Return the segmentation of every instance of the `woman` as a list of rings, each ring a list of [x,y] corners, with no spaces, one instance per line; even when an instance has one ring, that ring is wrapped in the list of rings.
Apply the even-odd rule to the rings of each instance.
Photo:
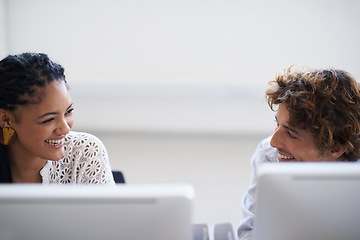
[[[73,111],[74,107],[68,89],[63,67],[51,61],[46,54],[36,53],[25,53],[18,55],[11,55],[0,61],[0,183],[53,183],[114,184],[113,178],[106,150],[101,141],[91,134],[69,131],[74,123]]]

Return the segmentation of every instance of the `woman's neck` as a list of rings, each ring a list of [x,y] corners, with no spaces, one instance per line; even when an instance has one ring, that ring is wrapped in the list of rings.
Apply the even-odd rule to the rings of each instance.
[[[42,178],[40,174],[40,171],[34,171],[30,169],[20,170],[14,169],[12,166],[11,170],[12,174],[12,182],[15,183],[40,183],[42,182]]]
[[[8,149],[8,154],[10,165],[12,177],[12,183],[42,183],[42,178],[40,174],[41,169],[43,168],[47,161],[47,160],[36,157],[32,157],[15,150],[10,147]]]

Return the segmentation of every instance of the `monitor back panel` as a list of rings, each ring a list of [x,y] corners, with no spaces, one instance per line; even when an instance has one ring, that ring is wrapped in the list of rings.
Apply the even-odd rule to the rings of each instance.
[[[279,164],[272,164],[261,167],[258,172],[258,176],[255,217],[255,234],[254,239],[259,240],[265,239],[270,240],[301,240],[305,239],[312,240],[354,240],[360,238],[360,163],[346,163],[342,164],[332,163],[323,163],[315,164],[307,163],[303,164],[299,163],[281,163]]]
[[[0,232],[2,240],[15,239],[38,240],[47,239],[60,240],[67,239],[78,240],[120,239],[181,240],[191,240],[192,204],[193,193],[191,186],[173,185],[162,186],[156,185],[131,185],[111,187],[69,186],[64,187],[33,185],[22,185],[18,186],[12,185],[0,186]]]

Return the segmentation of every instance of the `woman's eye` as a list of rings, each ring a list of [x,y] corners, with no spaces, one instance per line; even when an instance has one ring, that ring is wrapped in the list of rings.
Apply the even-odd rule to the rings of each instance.
[[[70,109],[64,114],[67,115],[73,112],[74,111],[73,107],[72,109]]]
[[[40,123],[44,124],[47,123],[48,123],[54,120],[54,118],[51,118],[46,120]]]

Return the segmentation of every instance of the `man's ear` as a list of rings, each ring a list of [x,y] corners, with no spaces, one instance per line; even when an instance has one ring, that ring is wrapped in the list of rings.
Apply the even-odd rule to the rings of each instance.
[[[344,145],[341,144],[337,142],[335,142],[335,144],[330,152],[331,156],[335,159],[337,159],[341,158],[341,156],[345,153],[346,149],[345,149]]]

